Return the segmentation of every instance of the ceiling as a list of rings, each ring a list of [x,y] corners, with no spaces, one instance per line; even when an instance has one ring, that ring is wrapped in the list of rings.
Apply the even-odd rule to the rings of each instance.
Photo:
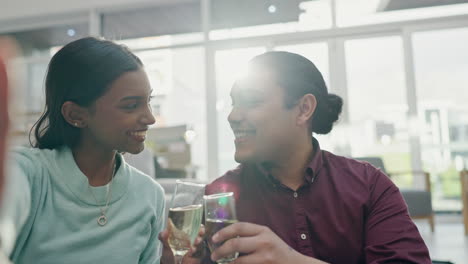
[[[110,39],[126,39],[174,34],[201,32],[200,0],[186,0],[184,1],[177,1],[141,8],[128,9],[104,12],[102,16],[102,29],[104,37]],[[228,28],[297,21],[301,12],[298,4],[312,0],[213,0],[211,11],[211,21],[212,29]],[[88,35],[88,23],[83,24],[63,25],[45,28],[9,33],[16,37],[25,50],[34,49],[46,49],[53,46],[63,45],[78,38]],[[275,5],[275,12],[269,12],[268,9],[271,5]],[[73,29],[75,33],[72,37],[67,34],[69,29]]]
[[[185,0],[183,1],[168,1],[164,3],[143,8],[128,9],[104,12],[102,16],[102,29],[104,37],[111,39],[126,39],[174,34],[201,32],[200,0]],[[301,12],[299,3],[314,0],[212,0],[211,19],[212,29],[229,28],[286,22],[297,21]],[[62,25],[10,33],[17,38],[26,53],[31,50],[40,50],[62,45],[74,40],[88,35],[88,23]],[[468,3],[468,0],[381,0],[377,11],[381,12],[406,9],[464,3]],[[275,12],[269,12],[268,9],[271,5],[275,5]],[[72,29],[74,34],[69,34]]]
[[[50,47],[63,45],[74,40],[84,37],[88,35],[88,26],[85,22],[81,24],[76,24],[64,25],[32,30],[10,33],[10,35],[14,37],[21,46],[24,53],[28,54],[31,50],[41,50],[50,48]]]
[[[464,3],[468,3],[468,0],[381,0],[378,7],[378,11],[382,12],[409,9],[427,7],[447,5],[457,4]]]

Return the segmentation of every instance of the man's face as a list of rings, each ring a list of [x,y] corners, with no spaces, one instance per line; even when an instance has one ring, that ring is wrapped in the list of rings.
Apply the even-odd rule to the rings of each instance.
[[[235,160],[240,163],[276,162],[286,158],[287,153],[297,145],[299,128],[296,123],[298,113],[297,106],[287,109],[284,102],[284,89],[276,84],[272,74],[267,71],[255,71],[235,83],[231,91],[231,95],[233,108],[228,118],[231,127],[235,136],[235,143],[236,149],[235,156]]]

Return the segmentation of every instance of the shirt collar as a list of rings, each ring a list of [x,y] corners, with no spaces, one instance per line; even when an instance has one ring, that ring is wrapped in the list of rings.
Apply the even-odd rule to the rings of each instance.
[[[61,181],[65,182],[71,192],[82,201],[88,204],[104,206],[108,198],[108,187],[112,189],[109,205],[120,199],[127,191],[129,183],[130,168],[119,153],[116,154],[116,158],[119,161],[120,165],[117,169],[111,182],[103,186],[94,187],[89,185],[88,179],[79,168],[74,159],[71,149],[65,146],[57,150],[57,156],[55,157],[56,161],[52,161],[57,165],[57,172]],[[90,195],[92,191],[94,196]]]
[[[323,159],[319,143],[313,136],[312,139],[313,148],[314,152],[310,161],[305,169],[304,176],[306,184],[312,184],[315,180],[323,164]],[[270,174],[265,168],[259,165],[254,166],[261,176],[262,179],[266,180],[267,183],[274,187],[284,186],[281,182]]]
[[[308,165],[307,169],[310,169],[312,177],[310,179],[311,182],[313,182],[317,176],[320,170],[323,166],[324,161],[323,160],[322,150],[321,149],[318,140],[317,140],[313,137],[312,136],[312,140],[314,151],[314,153],[311,160]]]

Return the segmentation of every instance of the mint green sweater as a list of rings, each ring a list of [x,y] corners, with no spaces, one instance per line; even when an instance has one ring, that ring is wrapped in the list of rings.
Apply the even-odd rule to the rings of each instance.
[[[108,186],[90,187],[87,178],[78,167],[69,148],[64,148],[57,150],[45,150],[22,148],[13,151],[7,181],[6,193],[0,217],[0,233],[3,248],[15,264],[56,264],[75,263],[134,264],[139,263],[146,264],[159,263],[162,246],[157,237],[164,226],[164,192],[160,185],[152,179],[125,163],[122,157],[118,155],[121,164],[115,175],[112,185],[112,196],[106,213],[108,221],[106,225],[100,227],[96,221],[100,215],[100,209],[105,207]],[[91,196],[91,189],[95,196]]]

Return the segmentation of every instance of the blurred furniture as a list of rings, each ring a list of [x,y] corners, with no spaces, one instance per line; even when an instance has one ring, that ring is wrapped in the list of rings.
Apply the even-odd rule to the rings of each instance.
[[[158,127],[149,129],[147,134],[146,145],[152,152],[154,157],[156,157],[155,163],[154,161],[156,178],[196,178],[196,167],[191,162],[191,147],[187,139],[187,125],[179,125],[177,126]]]
[[[425,183],[424,189],[420,190],[418,189],[414,189],[400,188],[400,191],[404,199],[407,204],[409,213],[412,219],[427,219],[430,225],[431,231],[434,232],[434,213],[432,207],[431,193],[430,178],[430,174],[426,172],[422,171],[411,171],[387,172],[384,165],[383,160],[379,157],[360,157],[354,159],[367,162],[376,167],[379,168],[387,175],[391,178],[397,176],[410,173],[414,177],[419,175],[424,177]]]
[[[464,170],[460,172],[461,188],[462,188],[461,192],[461,196],[463,207],[463,218],[465,233],[466,236],[468,236],[468,170]]]
[[[146,144],[152,150],[153,154],[159,158],[160,166],[166,169],[185,171],[186,167],[191,164],[191,149],[185,138],[187,129],[187,125],[159,127],[149,129],[147,135]]]
[[[149,148],[145,147],[144,150],[137,154],[126,153],[123,155],[126,162],[137,169],[153,178],[157,177],[156,176],[155,171],[154,157],[152,152]]]

